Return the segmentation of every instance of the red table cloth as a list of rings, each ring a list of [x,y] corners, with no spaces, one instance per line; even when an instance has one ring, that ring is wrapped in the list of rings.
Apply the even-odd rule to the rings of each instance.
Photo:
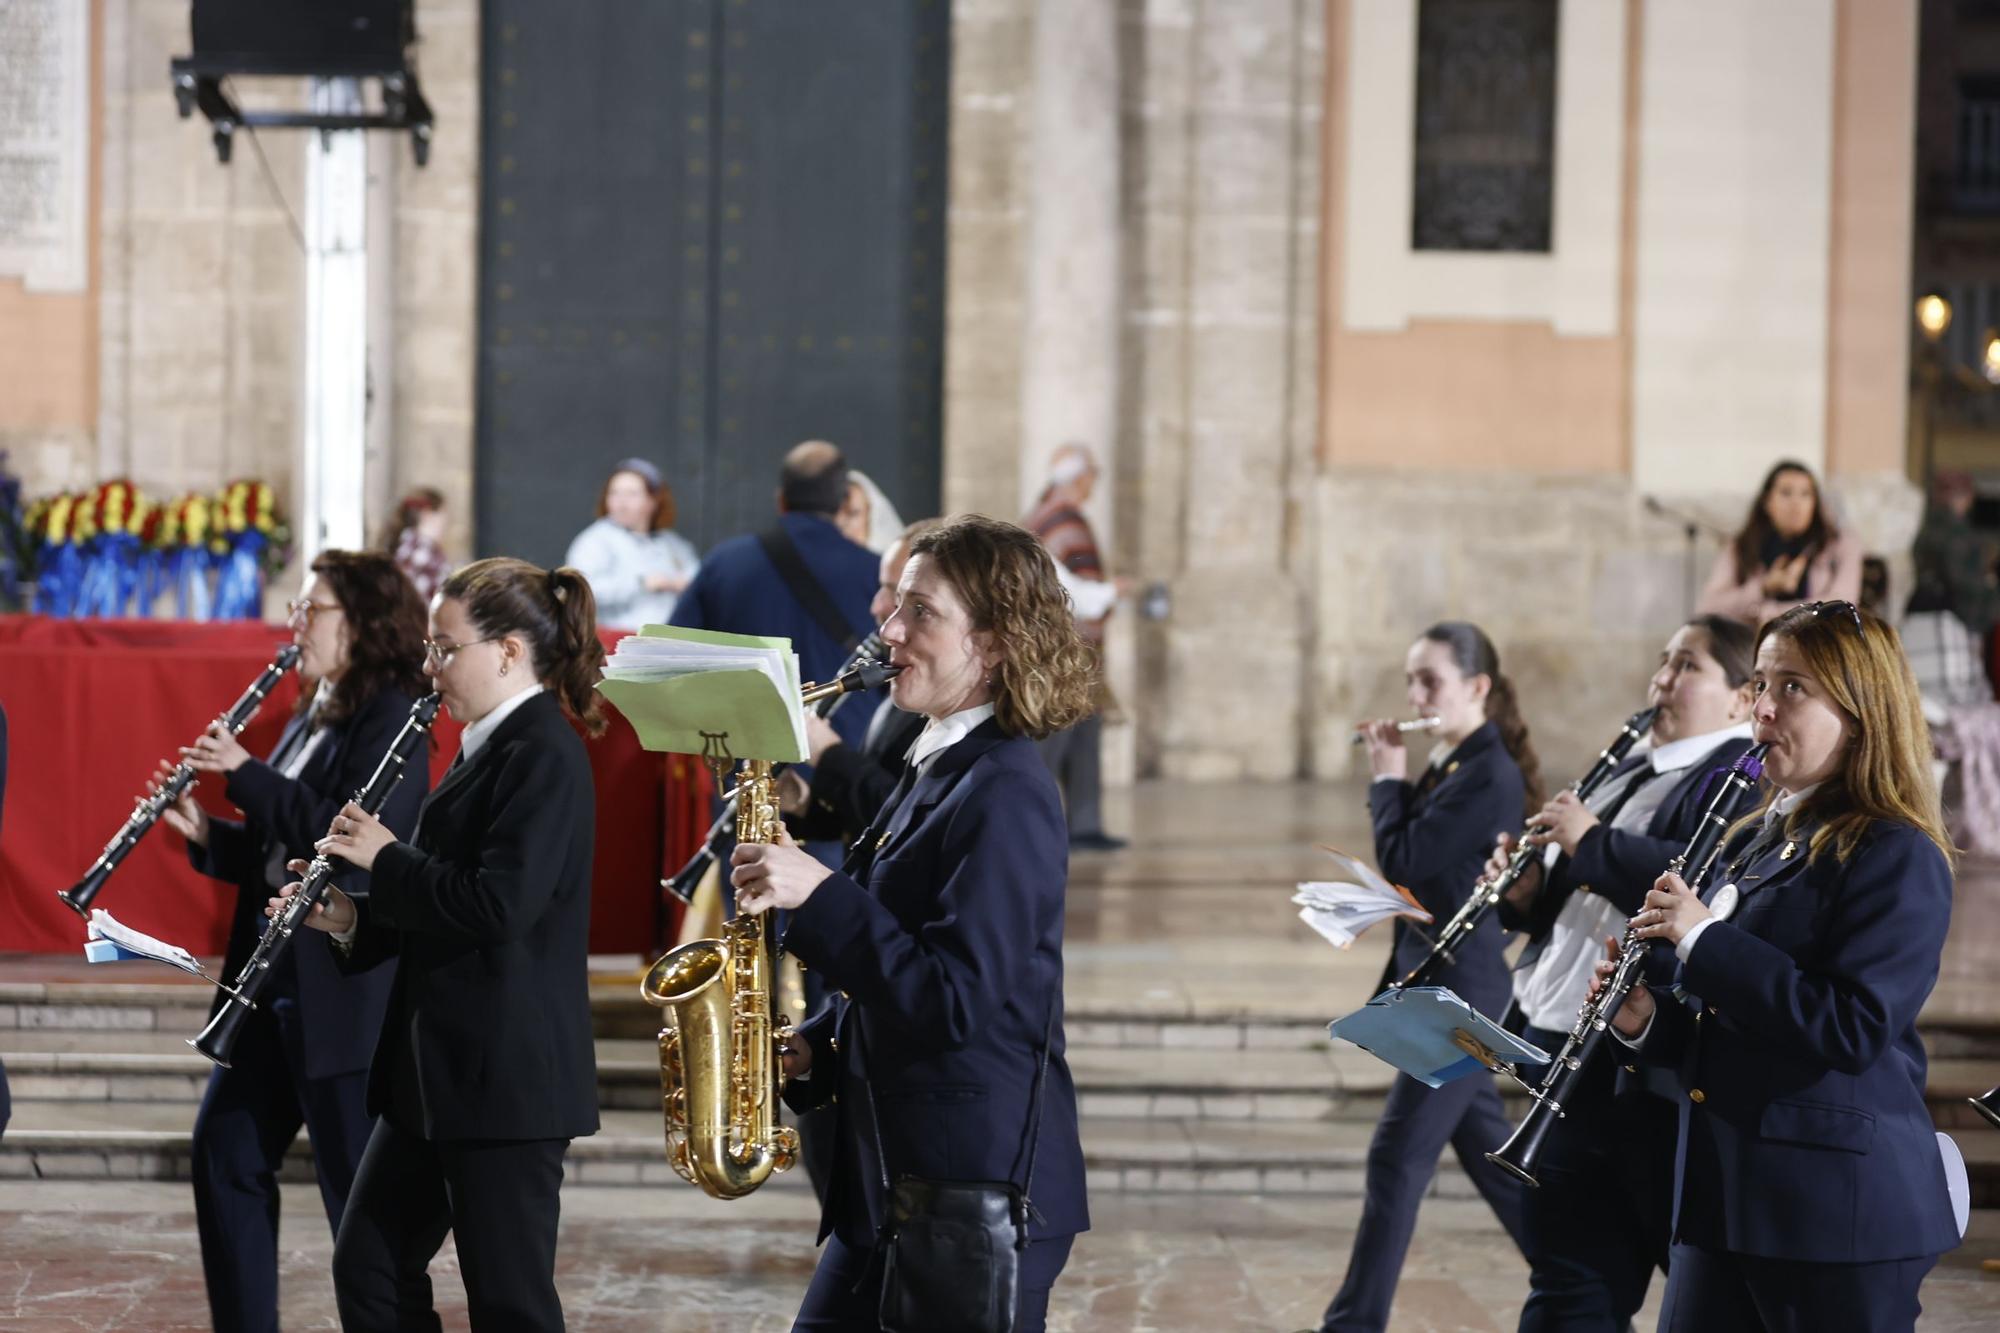
[[[0,698],[8,723],[7,778],[0,816],[0,950],[54,953],[81,951],[84,925],[55,895],[79,879],[130,813],[158,761],[170,760],[246,689],[289,635],[279,627],[247,622],[74,621],[0,615]],[[649,953],[677,923],[662,902],[661,881],[691,855],[709,821],[709,779],[696,759],[645,752],[628,723],[606,704],[610,725],[602,738],[586,741],[596,782],[596,834],[590,947],[595,952]],[[178,835],[161,825],[150,832],[94,900],[126,924],[198,954],[222,952],[234,888],[194,872]],[[241,737],[252,754],[269,754],[297,698],[297,676],[286,676]],[[441,714],[430,760],[434,782],[456,752],[460,725]],[[214,814],[233,814],[218,779],[201,781],[196,795]]]

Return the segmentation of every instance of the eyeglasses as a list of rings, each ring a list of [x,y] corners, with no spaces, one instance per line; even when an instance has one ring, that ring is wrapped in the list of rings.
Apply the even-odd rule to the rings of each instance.
[[[316,615],[322,612],[340,612],[342,608],[337,604],[316,602],[303,598],[287,602],[287,623],[302,619],[305,626],[310,627]]]
[[[1865,636],[1865,624],[1860,610],[1852,601],[1840,600],[1811,602],[1806,608],[1809,613],[1815,617],[1825,614],[1837,617],[1850,617],[1857,632]]]
[[[497,641],[495,638],[476,640],[461,644],[441,644],[434,640],[424,639],[423,644],[427,663],[441,668],[448,664],[458,651],[466,647]]]

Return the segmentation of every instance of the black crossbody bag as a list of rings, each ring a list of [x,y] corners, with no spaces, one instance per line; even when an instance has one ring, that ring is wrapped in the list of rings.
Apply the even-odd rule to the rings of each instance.
[[[1025,1172],[1018,1188],[1012,1181],[938,1181],[902,1174],[892,1184],[871,1082],[864,1077],[871,1126],[888,1212],[878,1236],[874,1258],[883,1273],[878,1320],[883,1333],[1012,1333],[1018,1316],[1020,1255],[1028,1244],[1028,1219],[1041,1220],[1029,1197],[1037,1148],[1056,997],[1051,996],[1024,1133]]]

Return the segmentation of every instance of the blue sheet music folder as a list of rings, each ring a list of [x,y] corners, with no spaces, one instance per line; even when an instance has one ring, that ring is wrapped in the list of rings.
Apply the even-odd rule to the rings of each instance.
[[[1551,1055],[1509,1033],[1479,1013],[1447,987],[1424,987],[1386,990],[1356,1012],[1329,1024],[1329,1035],[1357,1045],[1387,1063],[1434,1088],[1499,1063],[1539,1065],[1548,1063]]]

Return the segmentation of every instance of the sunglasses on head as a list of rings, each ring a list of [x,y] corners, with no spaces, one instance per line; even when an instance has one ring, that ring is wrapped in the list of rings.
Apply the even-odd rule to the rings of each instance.
[[[1804,609],[1814,617],[1825,615],[1850,618],[1857,632],[1865,635],[1865,626],[1860,609],[1852,601],[1840,600],[1811,602]]]

